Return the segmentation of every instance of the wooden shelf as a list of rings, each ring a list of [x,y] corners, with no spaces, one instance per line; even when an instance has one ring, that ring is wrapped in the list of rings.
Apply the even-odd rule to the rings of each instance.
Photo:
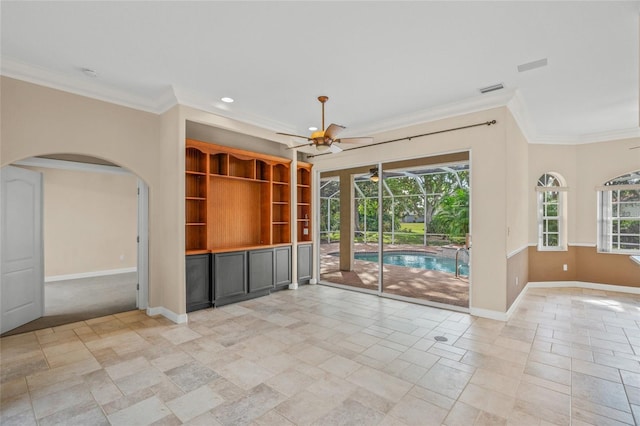
[[[187,147],[185,154],[185,217],[186,221],[185,234],[185,247],[187,251],[200,250],[206,249],[207,229],[206,223],[207,213],[207,194],[208,178],[207,174],[209,161],[207,153],[195,147]]]
[[[224,153],[218,153],[216,154],[212,154],[209,156],[210,160],[210,164],[209,171],[210,174],[226,176],[228,173],[229,166],[228,165],[228,154]]]
[[[206,174],[206,163],[207,157],[205,153],[195,148],[187,148],[185,156],[185,169],[187,173],[201,173]]]
[[[220,253],[248,247],[255,248],[291,243],[290,180],[290,160],[204,142],[186,139],[187,148],[185,177],[187,252],[193,254],[203,251]]]
[[[312,242],[312,229],[311,225],[312,207],[311,176],[312,164],[299,162],[297,169],[297,193],[296,216],[298,225],[297,230],[297,242]]]

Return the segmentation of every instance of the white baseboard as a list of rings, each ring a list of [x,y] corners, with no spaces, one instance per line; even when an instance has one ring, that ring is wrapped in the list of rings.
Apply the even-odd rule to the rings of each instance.
[[[564,288],[573,287],[606,291],[619,292],[635,294],[640,294],[640,287],[636,287],[594,283],[578,281],[551,281],[547,282],[529,282],[526,287],[535,288]]]
[[[517,307],[524,297],[527,291],[528,287],[528,282],[522,289],[519,294],[513,302],[509,308],[506,313],[506,320],[504,321],[508,321],[517,308]]]
[[[177,314],[169,310],[164,307],[160,306],[161,307],[148,307],[146,311],[147,315],[152,316],[161,315],[168,319],[177,324],[182,324],[188,322],[188,318],[187,314]]]
[[[531,282],[527,283],[511,306],[507,312],[502,312],[479,308],[470,308],[470,315],[501,321],[508,321],[519,305],[529,288],[579,288],[606,291],[627,293],[634,294],[640,294],[640,287],[635,287],[576,281],[551,281],[547,282]]]
[[[508,320],[506,312],[502,312],[491,310],[479,308],[475,308],[471,307],[469,310],[470,315],[485,318],[504,322]]]
[[[129,267],[131,268],[114,269],[108,270],[87,272],[81,273],[61,275],[49,276],[45,277],[44,280],[46,282],[51,282],[67,280],[85,278],[113,275],[135,272],[137,271],[137,267]]]
[[[294,283],[289,284],[288,289],[291,290],[297,290],[299,286],[300,285],[296,282],[292,282]]]

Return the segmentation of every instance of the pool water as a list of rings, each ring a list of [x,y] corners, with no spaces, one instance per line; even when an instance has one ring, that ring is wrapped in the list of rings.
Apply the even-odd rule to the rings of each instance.
[[[399,252],[388,252],[383,254],[383,263],[389,265],[402,266],[444,272],[455,274],[455,259],[441,257],[425,253]],[[363,253],[354,253],[354,258],[360,260],[374,262],[378,261],[378,253]],[[469,267],[467,263],[459,262],[459,274],[463,276],[468,276],[469,272]]]

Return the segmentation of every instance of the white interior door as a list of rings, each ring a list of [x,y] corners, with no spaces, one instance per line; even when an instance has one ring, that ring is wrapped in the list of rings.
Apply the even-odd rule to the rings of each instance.
[[[0,214],[1,229],[0,274],[0,332],[6,332],[42,316],[44,312],[44,281],[42,219],[42,174],[18,167],[6,166],[1,169]]]

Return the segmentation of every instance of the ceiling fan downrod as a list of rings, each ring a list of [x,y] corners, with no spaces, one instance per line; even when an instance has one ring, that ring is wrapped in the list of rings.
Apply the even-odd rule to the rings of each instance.
[[[323,133],[325,129],[325,109],[324,111],[325,102],[329,100],[328,96],[319,96],[318,99],[321,102],[322,106],[322,129]]]

